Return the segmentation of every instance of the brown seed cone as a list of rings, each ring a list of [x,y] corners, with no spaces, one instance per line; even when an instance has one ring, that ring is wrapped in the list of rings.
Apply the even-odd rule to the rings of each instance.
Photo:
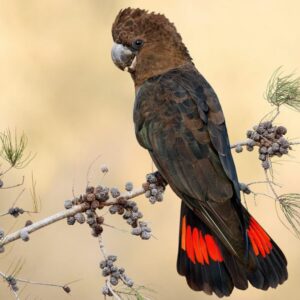
[[[63,289],[66,293],[70,293],[71,291],[70,287],[68,286],[63,286]]]
[[[120,214],[120,215],[124,214],[125,209],[123,208],[125,207],[120,206],[118,209],[118,214]]]
[[[87,209],[91,209],[89,208],[91,207],[89,202],[85,202],[85,207],[86,211]]]
[[[93,227],[92,232],[93,230],[93,235],[95,236],[99,236],[103,231],[103,227],[101,225],[97,224],[97,225]]]
[[[125,205],[127,203],[127,199],[123,197],[119,197],[117,201],[117,203],[121,205]]]
[[[146,182],[142,184],[142,186],[144,190],[148,190],[149,188],[149,184],[150,183]]]
[[[86,188],[86,192],[87,194],[94,193],[94,188],[95,187],[89,186]]]
[[[97,224],[103,224],[104,220],[104,217],[102,216],[97,216],[96,219]]]
[[[100,205],[99,201],[95,200],[91,203],[91,208],[94,209],[96,209],[100,207]]]
[[[100,193],[103,189],[103,187],[99,185],[99,186],[96,187],[94,192],[96,193]]]
[[[132,228],[136,228],[138,226],[137,221],[135,221],[131,224]]]
[[[87,194],[86,196],[86,200],[90,202],[94,201],[96,199],[95,194]]]
[[[266,140],[265,145],[267,148],[271,146],[272,144],[272,142],[268,141],[267,142]]]
[[[25,227],[32,225],[34,223],[30,220],[27,220],[25,224]]]
[[[85,201],[83,196],[81,194],[79,198],[76,198],[72,201],[74,201],[74,204],[79,204],[84,202]]]

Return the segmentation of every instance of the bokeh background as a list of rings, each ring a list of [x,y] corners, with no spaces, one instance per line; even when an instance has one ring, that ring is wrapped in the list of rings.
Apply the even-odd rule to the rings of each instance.
[[[18,204],[27,209],[31,209],[30,178],[32,173],[37,182],[37,191],[42,203],[40,214],[29,216],[33,221],[62,210],[64,200],[72,197],[72,187],[77,195],[83,191],[87,180],[87,170],[92,160],[101,155],[90,172],[89,181],[122,188],[127,180],[138,186],[144,181],[145,174],[151,171],[152,164],[148,155],[136,142],[133,129],[132,112],[134,97],[133,84],[129,75],[118,70],[110,60],[111,36],[111,25],[119,10],[128,6],[144,8],[166,14],[176,25],[198,68],[214,87],[221,101],[226,118],[231,141],[243,140],[246,131],[271,109],[264,99],[263,94],[270,75],[281,64],[287,72],[299,70],[300,37],[299,0],[278,1],[270,0],[241,1],[237,0],[185,1],[43,0],[0,0],[0,131],[9,128],[26,133],[29,140],[28,149],[37,156],[25,170],[14,171],[4,179],[6,185],[19,182],[22,175],[26,176],[26,190]],[[59,289],[49,287],[27,286],[21,293],[21,299],[86,299],[91,300],[102,299],[100,291],[103,281],[98,266],[101,256],[96,239],[91,237],[87,226],[67,226],[63,221],[33,234],[29,243],[15,242],[0,259],[0,270],[4,271],[15,266],[20,257],[24,263],[18,277],[64,284],[71,280],[82,279],[72,285],[72,292],[69,296]],[[142,196],[138,201],[146,220],[150,221],[156,238],[146,242],[127,234],[105,227],[104,240],[107,252],[119,255],[119,265],[123,265],[137,284],[144,285],[157,291],[150,298],[159,300],[200,299],[215,299],[204,294],[191,291],[176,271],[176,264],[180,200],[168,188],[164,203],[152,206]],[[250,288],[246,291],[234,291],[230,299],[298,299],[300,268],[299,241],[286,230],[277,218],[273,200],[260,197],[254,202],[252,198],[247,199],[250,210],[278,243],[288,258],[289,280],[277,289],[264,292]],[[299,192],[300,149],[295,148],[292,157],[275,165],[275,179],[284,185],[280,192]],[[264,179],[256,153],[244,153],[234,156],[240,180],[246,182]],[[277,122],[287,125],[289,137],[299,137],[299,114],[285,108]],[[29,217],[23,216],[16,221],[8,217],[1,218],[0,223],[7,231],[21,227]],[[1,191],[0,212],[10,206],[21,188],[7,192]],[[107,216],[107,222],[120,228],[129,229],[118,216]],[[14,299],[4,283],[0,282],[0,299]],[[99,167],[104,162],[111,170],[103,180]]]

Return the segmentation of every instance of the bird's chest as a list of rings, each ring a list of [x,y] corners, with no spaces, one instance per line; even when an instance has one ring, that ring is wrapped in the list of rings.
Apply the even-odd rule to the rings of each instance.
[[[180,122],[180,112],[178,108],[174,104],[167,100],[158,98],[154,100],[154,97],[150,97],[146,99],[138,99],[136,107],[134,111],[134,120],[136,124],[147,123],[157,126],[166,126],[171,124],[175,125],[178,122]]]
[[[171,137],[172,133],[179,129],[182,124],[182,117],[178,108],[176,104],[162,96],[158,97],[153,94],[148,92],[146,95],[137,95],[134,108],[134,119],[136,136],[140,144],[144,147],[150,150],[152,137],[159,135],[166,138]]]

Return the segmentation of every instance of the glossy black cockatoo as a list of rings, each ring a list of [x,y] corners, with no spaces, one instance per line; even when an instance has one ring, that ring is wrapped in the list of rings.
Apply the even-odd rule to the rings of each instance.
[[[157,168],[160,175],[182,201],[181,207],[179,247],[177,265],[178,273],[186,277],[188,284],[192,289],[210,294],[214,293],[220,297],[230,295],[234,287],[245,290],[249,282],[256,288],[266,290],[270,287],[275,288],[287,279],[287,261],[281,250],[265,231],[243,206],[240,197],[240,188],[232,156],[223,113],[218,99],[213,89],[195,67],[187,49],[175,27],[164,15],[152,13],[139,9],[126,8],[120,11],[112,27],[112,34],[114,42],[112,50],[112,59],[119,68],[128,71],[132,76],[135,86],[134,120],[136,137],[140,145],[148,150]]]

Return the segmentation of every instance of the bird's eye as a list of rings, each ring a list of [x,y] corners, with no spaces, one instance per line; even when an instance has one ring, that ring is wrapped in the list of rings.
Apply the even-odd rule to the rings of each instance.
[[[144,40],[138,39],[134,41],[132,45],[132,46],[135,50],[139,50],[143,45],[144,42],[142,41]]]

